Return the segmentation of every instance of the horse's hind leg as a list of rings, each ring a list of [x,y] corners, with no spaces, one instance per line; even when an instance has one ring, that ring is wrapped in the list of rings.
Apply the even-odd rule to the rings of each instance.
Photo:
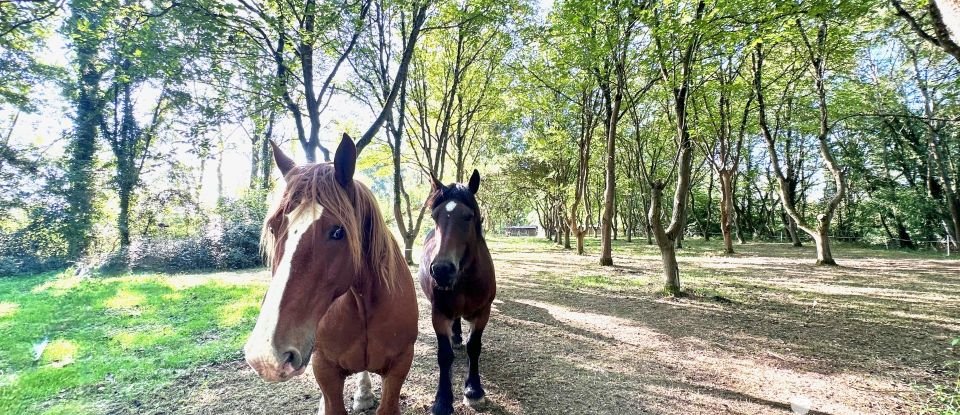
[[[332,363],[317,359],[316,353],[314,356],[313,369],[316,380],[323,394],[321,405],[317,415],[347,415],[343,398],[343,391],[346,375],[341,369]]]
[[[375,397],[372,392],[372,385],[368,371],[363,371],[357,379],[357,388],[353,398],[353,403],[352,408],[354,412],[361,412],[373,408],[375,405]]]
[[[479,358],[481,350],[481,341],[483,332],[489,318],[490,310],[489,306],[483,310],[471,321],[472,326],[469,338],[466,346],[469,359],[469,372],[465,384],[463,392],[464,396],[464,403],[472,406],[484,402],[485,392],[481,385],[479,373]]]
[[[396,359],[393,364],[383,375],[383,390],[380,405],[377,411],[377,415],[399,415],[401,412],[399,406],[400,393],[403,384],[411,367],[414,353],[412,344],[405,353]]]
[[[452,329],[452,339],[453,347],[458,348],[463,346],[462,330],[461,321],[459,317],[453,320]]]

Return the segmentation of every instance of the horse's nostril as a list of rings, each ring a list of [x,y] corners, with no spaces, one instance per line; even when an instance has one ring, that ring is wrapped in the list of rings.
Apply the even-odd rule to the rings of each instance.
[[[281,357],[284,364],[290,364],[292,368],[296,369],[300,367],[302,362],[302,359],[299,353],[295,350],[291,349],[283,354]]]

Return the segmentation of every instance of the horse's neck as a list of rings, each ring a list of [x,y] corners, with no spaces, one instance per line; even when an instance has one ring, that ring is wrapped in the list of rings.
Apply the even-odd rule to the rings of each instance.
[[[480,268],[484,264],[481,262],[486,262],[491,261],[489,250],[484,239],[481,237],[472,244],[470,244],[468,249],[469,253],[468,258],[468,262],[464,268],[464,270],[471,270]]]
[[[357,277],[350,289],[357,295],[361,297],[366,297],[375,293],[383,283],[379,281],[378,276],[371,270],[366,268],[370,267],[365,267],[361,273]]]
[[[377,261],[366,265],[358,276],[352,287],[358,296],[365,299],[364,303],[376,306],[377,301],[374,300],[388,295],[395,285],[392,279],[396,277],[396,271],[394,271],[398,264],[387,264],[386,275],[381,276],[375,269],[381,265]],[[384,261],[390,261],[397,262],[397,258],[385,258]],[[403,266],[406,266],[404,261]]]

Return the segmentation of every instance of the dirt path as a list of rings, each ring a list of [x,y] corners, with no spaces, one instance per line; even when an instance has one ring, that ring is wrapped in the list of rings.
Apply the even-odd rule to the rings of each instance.
[[[738,247],[743,253],[733,257],[709,256],[709,249],[681,259],[685,285],[697,295],[678,300],[657,297],[659,260],[648,247],[632,245],[632,254],[620,257],[615,268],[596,267],[593,257],[580,257],[542,243],[499,242],[493,244],[500,288],[495,311],[485,336],[481,370],[490,403],[476,411],[457,404],[457,414],[765,414],[790,413],[791,399],[809,397],[815,414],[913,414],[927,397],[914,385],[947,379],[942,369],[949,337],[960,334],[960,261],[894,257],[841,261],[842,268],[811,267],[811,253],[769,245]],[[265,385],[240,360],[225,365],[197,369],[168,388],[138,401],[136,413],[177,413],[316,414],[320,395],[311,374],[280,385]],[[428,305],[421,299],[421,324],[414,367],[403,391],[405,414],[428,413],[436,382],[434,337],[427,318]],[[462,383],[466,371],[465,352],[460,349],[455,364],[455,392]],[[838,257],[871,255],[871,251],[841,251]],[[353,394],[353,380],[348,380],[347,394]]]

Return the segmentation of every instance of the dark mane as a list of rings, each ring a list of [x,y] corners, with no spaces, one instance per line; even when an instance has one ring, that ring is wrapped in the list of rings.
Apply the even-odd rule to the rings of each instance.
[[[482,225],[483,219],[480,208],[475,196],[466,185],[459,183],[455,183],[432,192],[427,202],[431,210],[433,210],[442,205],[450,201],[455,201],[464,204],[473,211],[478,219],[476,222],[477,233],[482,239]]]
[[[270,222],[280,215],[291,213],[306,200],[314,200],[324,208],[324,214],[329,214],[346,229],[346,239],[353,257],[356,271],[366,266],[389,287],[394,275],[401,275],[393,269],[401,256],[398,248],[382,217],[374,194],[364,185],[356,180],[347,190],[335,179],[335,170],[332,162],[299,166],[289,172],[286,178],[287,185],[282,198],[276,207],[266,216],[261,237],[261,248],[268,259],[273,255],[276,241],[282,235],[272,235],[269,228]]]

